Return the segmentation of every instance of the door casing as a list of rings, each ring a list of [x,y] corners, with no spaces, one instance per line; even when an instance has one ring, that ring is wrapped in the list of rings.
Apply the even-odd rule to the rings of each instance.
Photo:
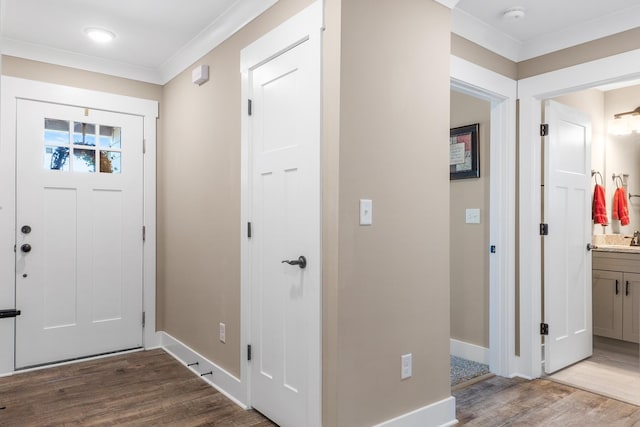
[[[240,230],[241,248],[241,368],[242,394],[240,400],[251,406],[251,387],[247,347],[251,342],[251,275],[250,246],[247,237],[247,224],[251,221],[250,212],[251,201],[250,176],[251,153],[249,129],[250,129],[248,103],[250,89],[249,70],[269,60],[273,54],[273,46],[287,46],[286,50],[295,46],[302,41],[320,37],[322,22],[322,1],[317,1],[297,15],[271,31],[267,36],[257,40],[241,51],[241,71],[242,75],[241,112],[241,226]],[[317,378],[318,389],[309,389],[309,401],[315,403],[309,413],[309,419],[313,420],[312,425],[321,425],[322,395],[322,338],[321,305],[318,309],[318,321],[320,333],[317,354],[313,354],[310,362],[311,376]],[[318,105],[318,116],[320,119],[320,105]],[[322,282],[322,272],[320,272],[320,285]],[[316,41],[318,48],[320,48],[319,40]]]
[[[527,378],[539,378],[542,374],[542,358],[540,349],[541,297],[541,245],[538,231],[541,220],[540,208],[541,192],[541,157],[539,127],[542,122],[541,108],[543,100],[565,94],[595,87],[604,84],[640,78],[640,72],[636,66],[640,61],[640,50],[635,50],[528,78],[518,81],[518,93],[520,109],[519,155],[519,257],[520,261],[519,268],[520,356],[516,358],[513,374]]]
[[[0,180],[3,184],[0,188],[0,308],[15,308],[15,255],[13,249],[15,242],[15,232],[16,184],[15,180],[16,164],[16,99],[28,99],[74,106],[126,113],[143,117],[143,132],[146,148],[143,162],[144,172],[144,222],[146,229],[143,274],[143,307],[145,314],[145,326],[143,334],[143,344],[145,348],[158,346],[155,328],[156,318],[156,258],[155,254],[156,240],[156,122],[158,116],[158,102],[95,91],[12,77],[2,76],[0,84]],[[15,321],[11,319],[0,319],[0,376],[13,373],[14,368],[14,345]]]

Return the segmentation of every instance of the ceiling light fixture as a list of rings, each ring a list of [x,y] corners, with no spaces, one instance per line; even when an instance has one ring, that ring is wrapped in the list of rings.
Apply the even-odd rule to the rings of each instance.
[[[524,18],[525,16],[525,9],[522,7],[513,7],[503,12],[503,19],[511,21],[517,21]]]
[[[107,43],[111,41],[116,37],[115,33],[111,32],[111,31],[100,28],[94,27],[89,27],[84,29],[84,31],[87,35],[89,37],[94,41],[100,43]]]
[[[636,132],[640,132],[640,107],[637,107],[635,110],[621,113],[614,114],[614,119],[609,122],[609,133],[615,135],[627,135]]]

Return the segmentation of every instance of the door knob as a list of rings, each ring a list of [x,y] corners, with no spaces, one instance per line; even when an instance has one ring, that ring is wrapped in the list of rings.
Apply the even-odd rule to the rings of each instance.
[[[307,262],[306,258],[303,256],[298,256],[300,257],[296,260],[284,260],[280,262],[282,263],[286,263],[290,265],[298,265],[300,269],[302,269],[306,268]]]
[[[596,248],[595,246],[590,243],[589,242],[586,246],[587,251],[591,251],[592,249]]]
[[[29,234],[31,231],[32,230],[30,226],[29,225],[25,225],[21,227],[21,232],[25,234]]]
[[[21,251],[25,253],[26,253],[30,252],[32,248],[30,244],[23,244],[21,247]]]

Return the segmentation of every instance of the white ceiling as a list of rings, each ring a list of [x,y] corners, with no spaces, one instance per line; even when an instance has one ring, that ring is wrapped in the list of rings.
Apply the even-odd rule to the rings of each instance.
[[[164,84],[277,1],[271,0],[0,0],[0,21],[1,51],[5,54],[155,83]],[[435,0],[450,5],[456,4],[452,14],[452,31],[514,61],[520,61],[640,26],[640,0]],[[95,45],[86,38],[83,31],[88,26],[104,27],[118,34],[115,41],[108,45]],[[527,13],[524,18],[515,22],[505,21],[502,17],[503,11],[513,7],[523,7]]]
[[[164,84],[277,1],[272,0],[31,0],[0,0],[1,53],[10,55],[75,67],[155,83]],[[102,27],[116,33],[116,39],[108,45],[95,44],[85,36],[83,29],[90,26]]]

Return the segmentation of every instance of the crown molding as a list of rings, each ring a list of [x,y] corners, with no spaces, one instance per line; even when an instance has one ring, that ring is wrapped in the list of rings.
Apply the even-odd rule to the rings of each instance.
[[[458,4],[460,0],[433,0],[449,8],[450,9],[454,9],[457,4]]]
[[[520,53],[523,47],[522,42],[502,32],[460,9],[455,8],[452,12],[452,16],[451,31],[456,34],[514,62],[518,62]]]
[[[168,82],[234,34],[239,30],[276,3],[279,0],[239,0],[186,45],[158,68],[163,84]]]
[[[81,54],[64,50],[52,48],[47,46],[19,41],[11,39],[4,38],[0,41],[2,48],[1,54],[57,65],[93,72],[156,84],[163,84],[160,78],[158,71],[152,68],[137,66],[129,64]]]
[[[592,41],[618,33],[640,27],[640,5],[616,13],[599,17],[586,23],[582,23],[570,26],[558,31],[542,34],[529,40],[523,41],[514,38],[459,9],[452,9],[452,32],[514,62],[519,62],[567,48]]]

